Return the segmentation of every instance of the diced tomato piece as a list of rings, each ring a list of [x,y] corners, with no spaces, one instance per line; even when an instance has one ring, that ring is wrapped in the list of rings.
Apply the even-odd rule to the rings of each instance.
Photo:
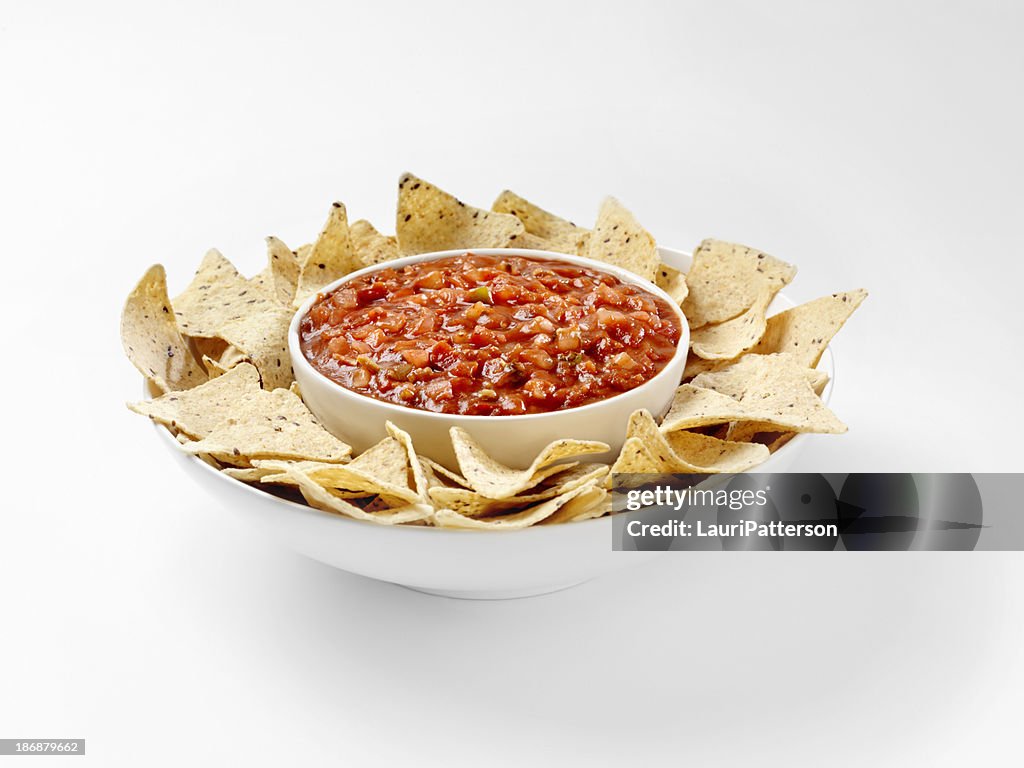
[[[410,348],[402,351],[402,356],[405,361],[416,367],[424,367],[430,364],[430,354],[427,350],[416,348]]]
[[[547,352],[541,349],[529,348],[522,351],[519,356],[520,360],[530,363],[543,370],[552,370],[555,366],[555,361]]]
[[[383,282],[377,281],[367,286],[356,289],[356,295],[359,306],[365,305],[371,302],[382,298],[387,295],[387,290],[386,286]]]

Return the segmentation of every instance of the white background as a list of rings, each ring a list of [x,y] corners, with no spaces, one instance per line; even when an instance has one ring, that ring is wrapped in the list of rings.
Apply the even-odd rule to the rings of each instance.
[[[315,236],[333,199],[391,231],[396,179],[407,168],[484,207],[505,186],[586,225],[603,194],[614,193],[667,245],[688,249],[706,235],[744,241],[800,265],[789,295],[798,301],[863,285],[872,295],[838,339],[834,406],[851,433],[813,442],[800,468],[809,470],[1020,471],[1022,281],[1024,14],[1015,3],[631,3],[164,3],[1,3],[0,10],[0,239],[4,498],[0,528],[0,737],[86,737],[91,765],[221,764],[240,753],[249,764],[446,765],[1018,765],[1024,683],[1021,555],[668,556],[653,565],[539,599],[491,603],[440,600],[331,570],[265,541],[189,484],[145,422],[122,407],[139,393],[139,378],[121,353],[116,327],[122,299],[152,261],[166,264],[174,291],[184,286],[206,247],[217,246],[247,273],[261,268],[267,233],[296,246]]]

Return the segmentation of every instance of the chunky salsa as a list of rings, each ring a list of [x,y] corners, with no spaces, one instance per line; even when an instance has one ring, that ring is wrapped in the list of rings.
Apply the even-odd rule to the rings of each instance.
[[[372,272],[318,298],[300,325],[301,351],[316,369],[348,389],[377,399],[432,412],[496,416],[548,412],[596,402],[637,387],[655,376],[675,354],[681,331],[678,315],[662,298],[602,271],[565,262],[516,256],[500,257],[467,254]]]

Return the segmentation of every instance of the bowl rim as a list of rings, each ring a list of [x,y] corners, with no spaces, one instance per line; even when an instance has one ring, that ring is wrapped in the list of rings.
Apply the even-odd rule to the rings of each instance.
[[[200,471],[208,472],[219,481],[235,485],[244,491],[270,503],[276,503],[303,515],[323,520],[329,518],[341,525],[358,525],[381,530],[393,531],[392,535],[417,536],[438,536],[446,534],[453,534],[468,538],[488,537],[496,535],[539,536],[568,535],[579,526],[595,527],[600,525],[610,526],[613,515],[608,515],[579,522],[554,525],[537,525],[511,531],[495,531],[408,525],[385,525],[356,519],[318,509],[309,505],[281,497],[259,487],[230,476],[202,460],[199,456],[183,454],[180,445],[170,431],[154,421],[152,426],[178,456],[194,463]],[[830,377],[820,397],[827,406],[831,398],[836,371],[835,358],[830,344],[825,349],[817,367],[829,373]],[[672,259],[692,259],[692,253],[659,245],[659,253]],[[780,453],[807,440],[811,433],[798,433],[785,445],[778,449]],[[793,308],[797,304],[779,292],[773,301],[785,305],[783,309]],[[144,384],[143,391],[147,399],[152,396]],[[748,471],[755,473],[760,470],[760,465]]]
[[[402,257],[360,269],[335,280],[305,299],[295,312],[288,328],[288,347],[293,368],[300,366],[325,380],[334,391],[342,396],[368,401],[367,405],[378,406],[400,418],[410,413],[423,414],[424,418],[440,420],[455,426],[462,424],[473,424],[500,419],[503,424],[527,423],[564,414],[583,414],[599,410],[607,404],[628,396],[637,397],[660,385],[682,356],[684,365],[689,348],[690,328],[680,306],[667,293],[654,283],[622,268],[589,258],[541,250],[521,248],[466,248],[432,252]],[[319,370],[308,361],[302,351],[299,339],[299,326],[319,297],[330,293],[352,280],[387,269],[464,254],[523,256],[536,258],[542,257],[606,272],[623,281],[647,291],[662,299],[673,310],[680,327],[680,336],[673,355],[655,375],[637,387],[594,402],[569,408],[527,414],[507,415],[475,415],[442,413],[399,405],[348,389]]]

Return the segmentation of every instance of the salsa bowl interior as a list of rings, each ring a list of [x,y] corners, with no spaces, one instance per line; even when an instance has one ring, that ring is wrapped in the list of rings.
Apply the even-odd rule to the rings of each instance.
[[[623,283],[636,286],[660,299],[671,309],[681,329],[672,358],[654,376],[634,388],[597,401],[565,409],[518,415],[468,415],[421,410],[378,399],[347,388],[316,369],[301,350],[300,325],[317,299],[359,278],[384,270],[466,254],[462,249],[407,257],[356,271],[323,288],[318,295],[308,298],[296,312],[289,331],[290,357],[303,399],[325,427],[354,446],[355,451],[363,451],[385,436],[384,422],[389,420],[411,434],[419,451],[452,468],[454,459],[447,431],[453,426],[463,427],[496,459],[512,467],[526,466],[545,445],[560,438],[595,440],[611,445],[608,454],[591,458],[609,460],[621,447],[630,413],[643,407],[659,418],[667,409],[684,369],[689,340],[688,327],[679,307],[659,287],[624,270],[588,259],[550,252],[515,249],[470,249],[471,253],[486,256],[522,256],[562,262],[610,274]]]

